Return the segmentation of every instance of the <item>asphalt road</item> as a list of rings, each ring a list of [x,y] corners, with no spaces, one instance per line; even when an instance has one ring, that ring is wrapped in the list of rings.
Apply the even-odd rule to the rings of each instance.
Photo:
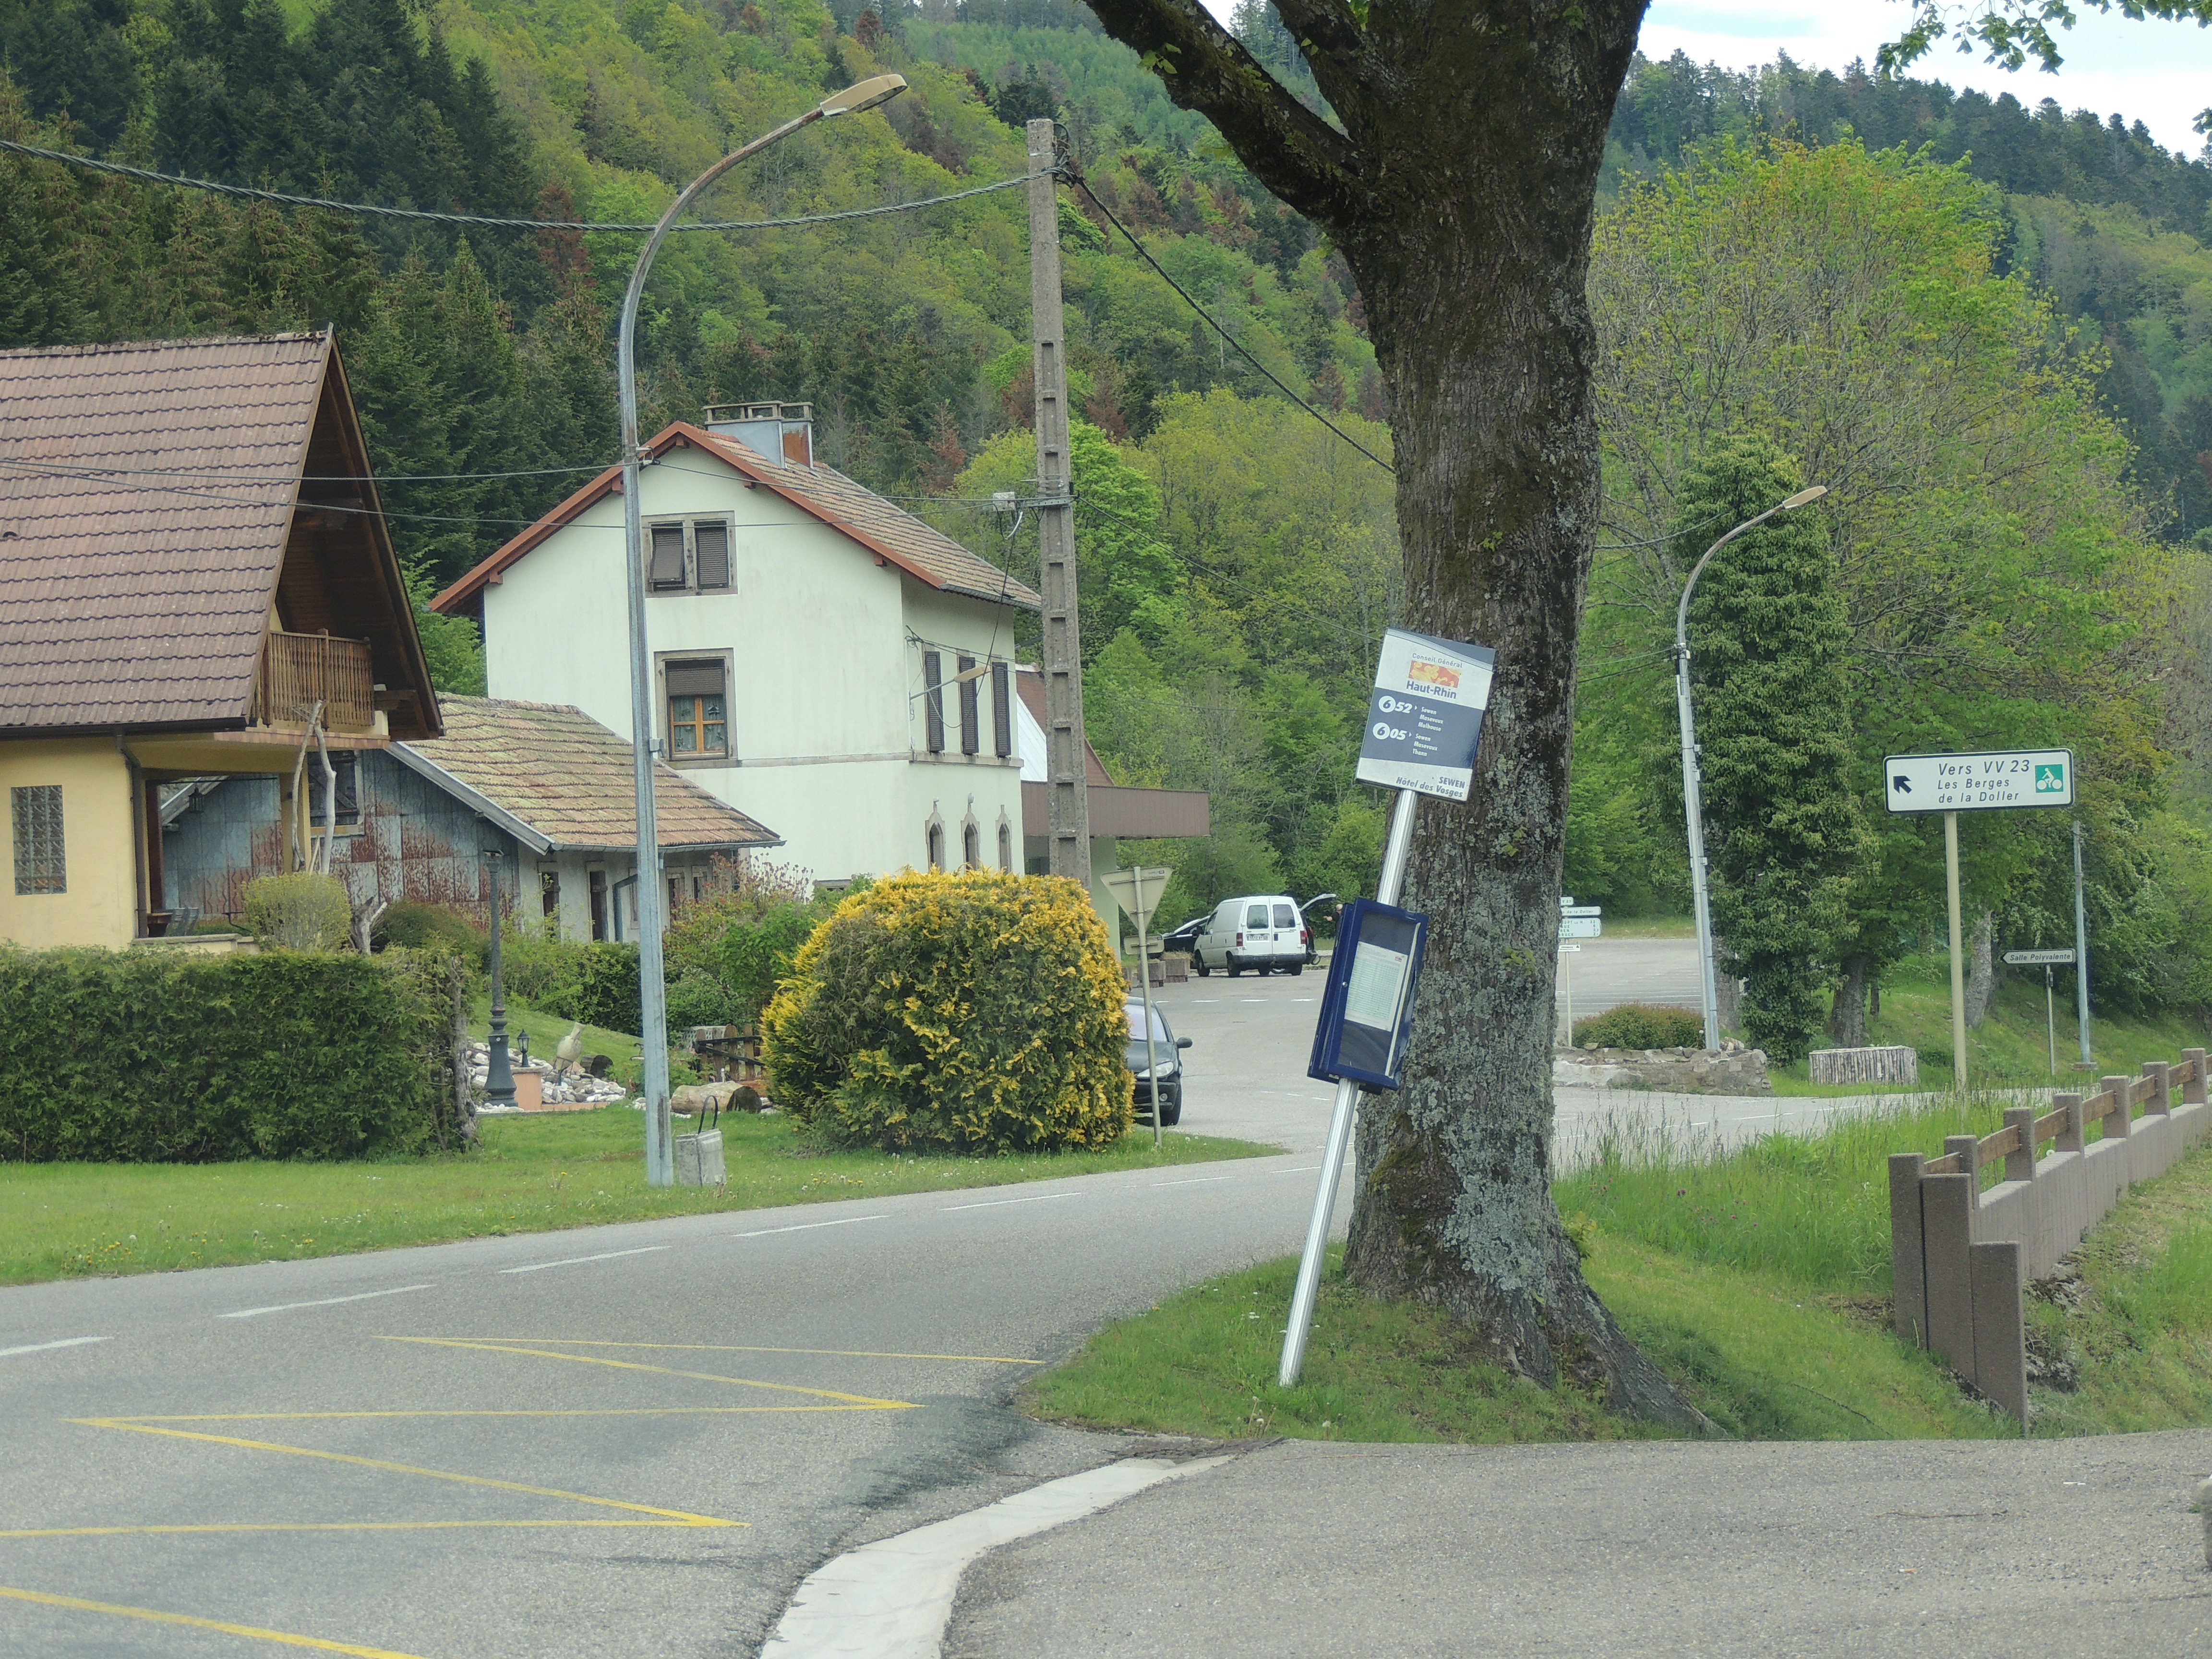
[[[351,1257],[0,1290],[0,1653],[223,1656],[290,1645],[386,1657],[580,1659],[753,1653],[803,1576],[833,1553],[1109,1460],[1121,1443],[1029,1424],[1008,1403],[1023,1376],[1070,1352],[1104,1320],[1140,1310],[1194,1279],[1298,1247],[1331,1097],[1303,1076],[1316,976],[1176,986],[1161,998],[1179,1032],[1194,1036],[1185,1126],[1287,1146],[1281,1157],[982,1190],[694,1218]],[[1723,1127],[1735,1133],[1772,1103],[1735,1103]],[[1633,1097],[1626,1110],[1662,1113],[1663,1097]]]

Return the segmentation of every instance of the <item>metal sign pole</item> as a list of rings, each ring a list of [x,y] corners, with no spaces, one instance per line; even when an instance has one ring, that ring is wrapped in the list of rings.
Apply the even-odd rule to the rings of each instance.
[[[1141,868],[1133,886],[1137,904],[1139,975],[1145,1023],[1148,1079],[1151,1091],[1153,1139],[1156,1152],[1162,1145],[1162,1124],[1158,1070],[1158,1058],[1154,1033],[1154,1018],[1150,988],[1148,934],[1149,907],[1146,901],[1145,872]]]
[[[1963,1091],[1967,1085],[1967,1069],[1961,929],[1960,884],[1957,812],[1947,810],[1944,814],[1953,1032],[1954,1053],[1954,1091]]]
[[[1358,1083],[1347,1079],[1339,1082],[1316,1197],[1281,1355],[1278,1382],[1285,1389],[1298,1380],[1325,1256],[1334,1202],[1352,1132],[1359,1090]],[[1416,790],[1400,789],[1378,882],[1377,900],[1384,904],[1396,904],[1401,896],[1419,799]]]
[[[2047,1036],[2050,1073],[2055,1078],[2056,1071],[2055,1051],[2055,994],[2052,967],[2045,963]]]
[[[2075,953],[2077,1016],[2081,1069],[2094,1071],[2089,1005],[2088,955],[2087,947],[2083,861],[2083,830],[2078,818],[2073,823],[2075,884]]]

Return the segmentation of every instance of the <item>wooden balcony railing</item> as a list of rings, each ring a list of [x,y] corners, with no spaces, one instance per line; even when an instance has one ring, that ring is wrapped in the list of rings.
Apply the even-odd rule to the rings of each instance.
[[[272,630],[265,635],[257,688],[258,723],[271,726],[304,726],[319,702],[325,728],[335,732],[366,732],[374,723],[374,687],[371,652],[368,642],[320,635],[301,635]]]

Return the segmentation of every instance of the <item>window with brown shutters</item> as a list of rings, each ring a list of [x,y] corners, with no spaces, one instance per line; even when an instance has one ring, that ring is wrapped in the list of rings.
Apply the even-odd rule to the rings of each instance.
[[[718,659],[670,659],[665,670],[669,730],[668,757],[676,761],[725,756],[729,752],[726,676],[723,660]]]
[[[1010,665],[1003,661],[994,661],[991,676],[994,743],[994,753],[1001,758],[1011,757],[1014,752],[1012,710]]]
[[[957,658],[961,744],[961,753],[969,756],[977,755],[980,747],[978,682],[976,678],[969,677],[976,665],[974,659],[964,655]]]
[[[942,682],[942,659],[939,653],[926,650],[922,654],[926,748],[929,753],[943,753],[945,747],[945,720]]]
[[[651,553],[648,580],[654,591],[682,591],[685,586],[684,528],[681,524],[653,526],[650,534]]]
[[[66,867],[63,813],[63,789],[61,785],[14,787],[10,793],[15,891],[18,896],[63,894],[66,890]]]
[[[730,586],[729,526],[720,522],[698,522],[693,526],[696,586],[702,592],[724,590]]]

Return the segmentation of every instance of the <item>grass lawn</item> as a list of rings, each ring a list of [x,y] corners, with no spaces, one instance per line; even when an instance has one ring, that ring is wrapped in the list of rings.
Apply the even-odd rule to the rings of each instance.
[[[1754,1438],[1975,1437],[2017,1435],[2017,1425],[1961,1395],[1942,1367],[1892,1334],[1886,1157],[1900,1149],[1939,1152],[1946,1133],[1990,1132],[2008,1102],[1989,1094],[1910,1101],[1812,1138],[1775,1133],[1725,1158],[1655,1131],[1625,1131],[1601,1143],[1598,1164],[1554,1185],[1557,1206],[1586,1251],[1585,1273],[1627,1333],[1701,1410],[1734,1436]],[[1569,1389],[1550,1393],[1510,1377],[1481,1358],[1448,1319],[1418,1305],[1372,1302],[1325,1278],[1301,1384],[1285,1391],[1274,1382],[1296,1261],[1287,1257],[1203,1284],[1099,1334],[1072,1363],[1031,1382],[1024,1403],[1039,1416],[1091,1425],[1208,1436],[1484,1442],[1635,1437],[1646,1432]],[[2079,1290],[2029,1302],[2036,1342],[2079,1369],[2075,1389],[2035,1389],[2038,1433],[2068,1434],[2199,1425],[2212,1419],[2212,1145],[2130,1197],[2085,1241]]]
[[[2080,1044],[2072,992],[2065,969],[2056,976],[2057,1073],[2051,1072],[2044,988],[2039,970],[2001,970],[1996,1002],[1984,1024],[1967,1032],[1970,1085],[2071,1088],[2107,1073],[2135,1073],[2145,1060],[2178,1060],[2183,1048],[2211,1046],[2203,1020],[2183,1013],[2141,1018],[2092,1012],[2093,1072],[2076,1071]],[[1881,989],[1881,1011],[1869,1024],[1872,1044],[1911,1046],[1918,1051],[1923,1086],[1947,1090],[1952,1082],[1951,1010],[1948,952],[1912,956],[1898,963]],[[1777,1093],[1796,1097],[1869,1093],[1864,1085],[1834,1087],[1810,1084],[1808,1062],[1802,1059],[1790,1067],[1770,1069]]]
[[[468,1154],[359,1163],[254,1162],[204,1165],[0,1164],[0,1284],[307,1257],[681,1214],[997,1185],[1175,1164],[1277,1154],[1279,1148],[1169,1131],[1157,1154],[1147,1127],[1105,1152],[972,1159],[809,1152],[785,1117],[723,1116],[727,1187],[651,1188],[644,1185],[641,1114],[620,1106],[592,1111],[484,1118],[480,1150]]]

